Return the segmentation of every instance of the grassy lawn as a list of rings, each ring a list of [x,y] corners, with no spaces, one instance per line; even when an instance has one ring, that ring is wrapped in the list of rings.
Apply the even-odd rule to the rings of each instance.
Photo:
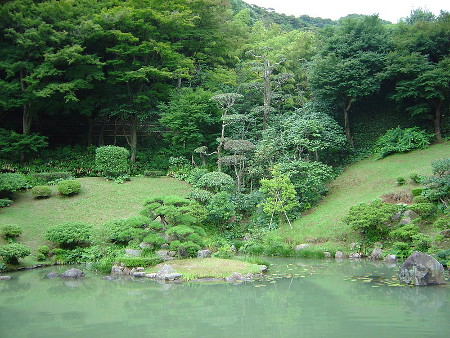
[[[238,272],[244,275],[250,273],[257,274],[255,273],[260,273],[260,266],[255,264],[236,260],[214,258],[198,259],[188,259],[168,261],[147,269],[148,273],[156,272],[165,264],[171,265],[176,272],[183,274],[183,279],[188,280],[202,278],[222,278],[229,277],[234,272]]]
[[[123,184],[118,184],[99,178],[78,178],[82,185],[80,194],[72,197],[63,197],[58,195],[55,186],[53,194],[50,198],[37,200],[33,198],[30,191],[17,194],[13,204],[9,207],[0,209],[0,216],[1,224],[15,224],[21,226],[23,233],[19,238],[19,242],[27,245],[34,249],[45,242],[44,238],[47,228],[62,222],[82,221],[98,227],[106,221],[117,218],[122,219],[137,215],[142,209],[143,201],[148,198],[160,195],[174,195],[185,196],[191,187],[187,184],[171,178],[134,178],[130,181]]]
[[[435,145],[425,150],[417,150],[409,153],[392,155],[380,160],[369,158],[349,166],[345,170],[343,174],[330,184],[330,191],[320,204],[294,223],[292,231],[287,225],[276,231],[287,241],[293,243],[311,242],[316,243],[333,242],[338,243],[353,239],[351,229],[341,220],[348,212],[351,206],[364,202],[370,202],[384,194],[404,190],[410,191],[414,186],[410,184],[399,187],[396,183],[396,178],[402,176],[409,182],[409,174],[416,173],[431,175],[431,162],[443,158],[450,157],[450,142],[444,143]]]

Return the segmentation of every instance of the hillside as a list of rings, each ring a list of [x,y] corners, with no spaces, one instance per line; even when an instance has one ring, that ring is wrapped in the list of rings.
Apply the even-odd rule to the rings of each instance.
[[[293,243],[309,242],[314,243],[337,242],[345,242],[352,239],[355,235],[347,224],[342,222],[342,218],[346,215],[351,206],[364,202],[370,202],[385,194],[403,191],[410,191],[415,185],[409,184],[400,187],[396,183],[396,178],[402,176],[408,179],[410,174],[418,173],[427,175],[431,174],[431,162],[446,157],[450,157],[450,142],[434,145],[427,149],[413,151],[409,153],[392,155],[380,160],[369,158],[351,165],[346,168],[342,175],[331,183],[329,193],[320,204],[294,223],[292,231],[288,226],[276,231],[288,242]]]

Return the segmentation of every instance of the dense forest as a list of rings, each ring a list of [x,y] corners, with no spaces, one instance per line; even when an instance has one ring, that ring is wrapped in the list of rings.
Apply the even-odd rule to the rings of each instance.
[[[325,183],[337,175],[343,165],[377,151],[386,154],[443,141],[450,129],[448,117],[450,89],[450,14],[442,11],[438,17],[419,8],[396,24],[383,21],[376,16],[350,15],[335,22],[318,18],[287,16],[237,0],[109,1],[86,0],[76,1],[43,1],[18,0],[4,2],[0,8],[0,122],[0,153],[3,171],[38,172],[52,170],[68,170],[78,176],[95,174],[94,153],[96,147],[107,145],[123,146],[130,150],[131,174],[144,174],[164,170],[184,180],[193,167],[201,173],[215,170],[232,178],[238,193],[250,193],[259,188],[269,190],[273,179],[281,186],[285,176],[289,177],[295,187],[296,203],[288,210],[305,211],[315,204],[326,191]],[[409,138],[405,149],[381,149],[373,146],[387,132],[382,147],[404,132]],[[285,206],[277,211],[287,214]],[[391,148],[400,146],[391,142]]]

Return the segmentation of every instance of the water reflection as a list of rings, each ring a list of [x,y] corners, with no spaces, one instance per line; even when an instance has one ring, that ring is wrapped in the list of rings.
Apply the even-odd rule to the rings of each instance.
[[[420,336],[446,337],[450,329],[448,319],[450,287],[438,287],[420,288],[404,286],[395,286],[396,269],[379,263],[363,261],[326,261],[273,259],[273,264],[264,280],[240,285],[206,283],[167,284],[145,279],[120,278],[103,281],[102,276],[89,272],[84,280],[42,279],[49,270],[35,270],[13,275],[13,279],[0,284],[0,337],[127,337],[131,335],[173,337],[286,337],[303,336],[314,337],[337,336]]]

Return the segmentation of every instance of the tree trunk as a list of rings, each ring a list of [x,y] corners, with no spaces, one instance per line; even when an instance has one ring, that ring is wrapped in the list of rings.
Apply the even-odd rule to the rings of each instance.
[[[226,126],[225,122],[222,122],[221,139],[220,137],[219,144],[217,150],[217,162],[218,170],[220,173],[222,168],[221,159],[221,153],[224,142],[225,137],[224,139],[225,127]],[[224,117],[224,115],[223,114],[222,117],[222,121]]]
[[[441,132],[441,118],[442,120],[441,113],[442,101],[438,101],[436,105],[434,121],[434,131],[436,138],[438,142],[443,142],[443,138]]]
[[[354,144],[351,135],[350,126],[349,115],[349,111],[353,102],[353,98],[349,98],[343,111],[344,119],[344,127],[347,140],[352,147],[354,146]]]
[[[270,113],[271,101],[271,95],[272,97],[271,89],[270,76],[272,72],[270,62],[269,60],[265,60],[264,77],[264,83],[263,104],[263,109],[264,107],[263,116],[263,129],[265,130],[267,126]]]
[[[87,145],[90,146],[93,144],[93,120],[92,116],[86,116],[88,125]]]
[[[131,118],[130,133],[130,137],[131,157],[131,162],[134,163],[136,162],[137,141],[137,119],[135,115],[132,115]]]

